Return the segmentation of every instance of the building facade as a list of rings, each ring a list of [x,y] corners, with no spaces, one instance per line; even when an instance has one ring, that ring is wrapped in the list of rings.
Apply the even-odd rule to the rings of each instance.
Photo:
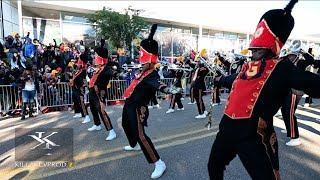
[[[89,46],[94,46],[96,38],[95,27],[90,24],[87,19],[87,15],[95,11],[75,8],[70,8],[62,6],[45,6],[33,1],[27,2],[22,1],[21,10],[21,26],[20,30],[21,36],[25,36],[29,31],[31,38],[40,40],[45,44],[52,43],[54,38],[59,43],[63,42],[72,43],[76,43],[82,40]],[[212,29],[208,27],[191,24],[185,24],[177,22],[172,22],[159,19],[150,19],[146,18],[146,21],[159,24],[158,30],[155,36],[159,43],[159,52],[162,57],[176,57],[188,53],[192,49],[198,51],[205,47],[211,55],[216,51],[234,52],[238,53],[247,46],[251,38],[251,35],[242,33],[221,31],[217,29]],[[15,32],[19,32],[19,20],[18,5],[17,1],[5,1],[1,0],[1,23],[1,36],[2,40],[6,36]],[[308,41],[303,41],[304,47],[313,46],[316,52],[320,52],[320,44]],[[142,36],[147,33],[141,32]]]

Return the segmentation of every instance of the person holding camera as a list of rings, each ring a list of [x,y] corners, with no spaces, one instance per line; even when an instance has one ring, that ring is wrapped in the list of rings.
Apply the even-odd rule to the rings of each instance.
[[[37,80],[35,72],[34,72],[31,64],[30,63],[26,65],[26,69],[23,72],[20,78],[20,79],[22,83],[22,98],[23,102],[22,111],[22,115],[21,120],[25,120],[27,105],[29,109],[29,117],[33,117],[33,106],[35,102],[36,89],[37,90],[39,90],[39,85],[37,82]]]

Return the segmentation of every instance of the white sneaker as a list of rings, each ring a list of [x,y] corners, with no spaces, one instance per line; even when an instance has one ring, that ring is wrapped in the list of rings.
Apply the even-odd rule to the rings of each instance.
[[[81,122],[84,124],[90,122],[91,120],[89,116],[90,115],[86,115],[84,120]]]
[[[205,113],[203,114],[208,115],[208,112],[206,111],[203,112]]]
[[[131,147],[130,145],[124,147],[123,149],[126,151],[137,151],[141,150],[139,143],[138,145],[137,143],[135,147]]]
[[[70,107],[68,107],[68,111],[70,111],[71,113],[72,109],[71,107]]]
[[[81,118],[82,117],[81,113],[77,113],[72,117],[75,118]]]
[[[166,166],[164,162],[160,159],[155,163],[155,168],[151,176],[152,179],[154,179],[158,178],[162,176],[166,169]]]
[[[282,132],[280,133],[285,133],[286,135],[287,131],[288,130],[284,129],[280,131]]]
[[[101,130],[101,126],[99,125],[100,126],[93,125],[92,127],[87,130],[90,131],[95,131],[96,130],[97,131]]]
[[[309,107],[311,105],[309,103],[305,103],[304,106],[305,107]]]
[[[153,106],[148,106],[148,109],[153,109]]]
[[[196,104],[196,102],[190,102],[187,104],[191,105]]]
[[[295,139],[292,139],[288,142],[285,144],[288,146],[296,146],[301,145],[301,142],[299,138]]]
[[[180,111],[183,111],[184,110],[184,106],[183,108],[179,108],[176,110]]]
[[[159,109],[160,109],[160,105],[158,104],[156,105],[155,105],[152,107]]]
[[[107,136],[106,141],[110,141],[116,138],[117,137],[115,132],[112,128],[112,130],[110,130],[108,137]]]
[[[168,111],[166,111],[166,114],[173,113],[174,111],[174,109],[168,109]]]
[[[206,114],[204,112],[203,114],[195,116],[196,119],[199,119],[206,118]]]
[[[274,115],[278,116],[282,116],[282,113],[280,109],[279,109],[277,113]]]
[[[181,98],[181,101],[185,100],[183,99],[185,98]]]

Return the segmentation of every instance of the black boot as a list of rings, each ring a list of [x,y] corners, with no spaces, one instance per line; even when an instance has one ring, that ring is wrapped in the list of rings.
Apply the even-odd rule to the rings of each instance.
[[[29,105],[29,117],[34,117],[33,114],[33,102],[30,102]]]
[[[23,103],[22,110],[22,115],[21,120],[24,120],[25,118],[26,111],[27,105],[27,103]]]

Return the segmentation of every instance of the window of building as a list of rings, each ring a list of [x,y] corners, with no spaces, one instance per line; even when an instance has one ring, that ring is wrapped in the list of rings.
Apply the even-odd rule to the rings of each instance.
[[[23,17],[22,24],[23,22],[23,33],[25,37],[29,31],[30,33],[30,38],[33,39],[37,39],[45,44],[53,43],[53,39],[56,39],[57,43],[61,43],[61,35],[60,22],[56,20],[50,20],[37,18]]]
[[[95,30],[91,25],[85,24],[73,23],[67,22],[63,22],[62,27],[62,32],[63,32],[62,36],[62,40],[63,42],[72,43],[76,43],[82,40],[84,41],[85,45],[92,46],[94,46],[95,39],[96,35],[96,31]]]

